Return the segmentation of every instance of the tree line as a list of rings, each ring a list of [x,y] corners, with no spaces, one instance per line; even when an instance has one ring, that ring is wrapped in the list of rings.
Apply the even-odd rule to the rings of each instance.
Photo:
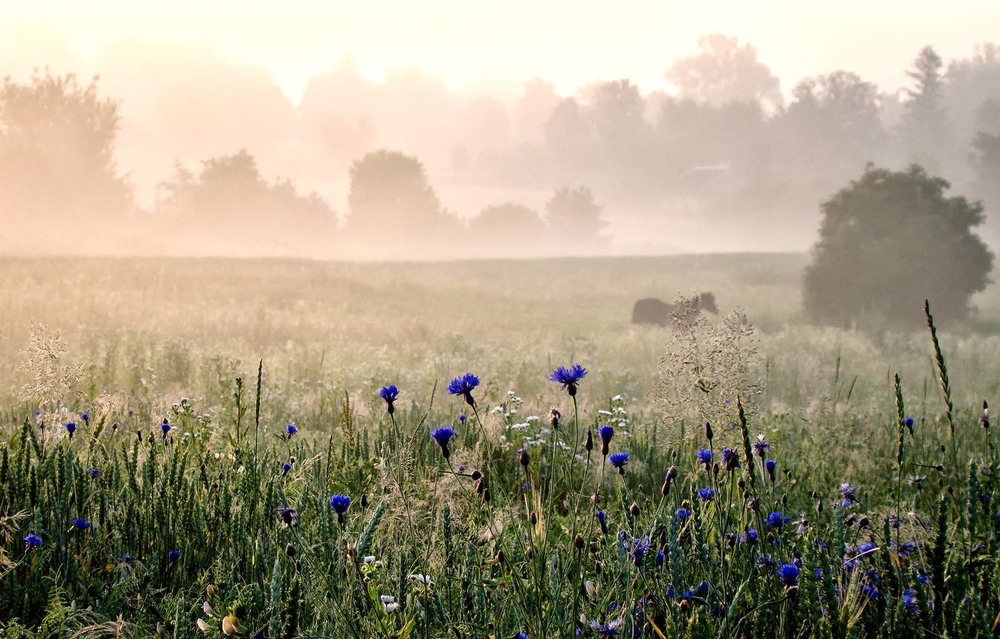
[[[753,46],[716,34],[702,39],[700,53],[674,63],[665,73],[677,94],[643,93],[627,79],[584,86],[574,96],[560,97],[551,84],[538,80],[526,84],[520,100],[509,113],[501,102],[484,98],[468,102],[452,136],[442,134],[445,116],[415,98],[405,154],[380,143],[378,110],[371,85],[348,69],[311,81],[298,111],[304,134],[319,145],[350,154],[348,210],[336,213],[319,195],[302,193],[289,179],[262,175],[255,154],[239,149],[201,160],[200,169],[179,164],[157,189],[155,215],[137,215],[128,168],[115,166],[116,137],[121,128],[121,103],[99,96],[96,81],[83,85],[73,77],[41,73],[23,84],[7,79],[0,94],[0,218],[22,229],[50,220],[73,232],[97,226],[122,229],[121,217],[167,231],[188,228],[188,241],[246,240],[256,235],[261,245],[285,236],[291,249],[303,238],[369,238],[384,248],[414,237],[431,238],[425,245],[476,247],[480,252],[585,252],[607,246],[607,216],[628,208],[650,208],[667,218],[678,213],[668,203],[676,198],[696,199],[704,216],[740,214],[815,232],[818,202],[862,173],[868,161],[884,167],[918,163],[935,175],[944,175],[989,208],[1000,199],[1000,64],[996,45],[979,46],[972,57],[947,64],[929,47],[918,53],[910,71],[911,85],[891,95],[852,73],[839,71],[800,80],[786,105],[777,79],[758,59]],[[511,197],[476,212],[444,210],[434,188],[444,173],[452,183],[549,192],[539,211]],[[409,75],[379,97],[399,101],[407,87],[417,94],[440,94],[427,80]],[[433,159],[435,179],[431,179],[422,158],[440,153],[440,147],[448,148],[447,172]],[[177,136],[197,135],[178,124]],[[334,168],[315,161],[329,175]]]

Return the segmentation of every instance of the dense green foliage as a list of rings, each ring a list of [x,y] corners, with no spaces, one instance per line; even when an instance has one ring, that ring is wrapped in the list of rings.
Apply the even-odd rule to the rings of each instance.
[[[923,333],[872,343],[863,335],[795,326],[800,257],[705,258],[367,266],[268,262],[6,261],[0,285],[11,302],[3,312],[5,369],[0,428],[0,614],[6,636],[204,636],[226,631],[273,637],[461,636],[536,637],[641,633],[645,636],[990,636],[998,594],[995,435],[980,422],[981,400],[996,396],[995,337]],[[693,279],[717,295],[723,319],[694,324],[687,333],[628,325],[631,295]],[[693,379],[693,403],[714,409],[713,435],[661,395],[669,379]],[[733,333],[747,327],[727,311],[737,304],[771,327],[757,335],[763,363]],[[716,364],[746,360],[742,374],[765,386],[744,422],[740,410],[747,387]],[[479,376],[474,406],[446,392],[448,381],[470,370]],[[589,368],[572,397],[548,375],[574,362]],[[608,453],[630,453],[620,474],[602,454],[598,426],[614,426]],[[456,430],[446,459],[430,433],[444,424]],[[707,359],[683,372],[668,354],[702,352]],[[399,314],[422,307],[426,326],[400,327]],[[353,499],[341,524],[328,500],[339,493]],[[392,382],[401,390],[390,415],[378,389]],[[233,359],[246,350],[266,357],[262,365]],[[32,314],[52,321],[49,329],[24,327]],[[552,407],[562,413],[556,429],[549,420]]]
[[[971,296],[985,288],[993,265],[993,254],[974,231],[983,221],[982,206],[960,197],[947,197],[948,181],[930,175],[915,164],[907,170],[898,172],[868,166],[862,177],[824,202],[820,238],[814,248],[814,260],[805,273],[804,306],[811,320],[821,323],[874,327],[915,325],[922,300],[929,299],[941,310],[940,316],[960,320],[969,314]]]

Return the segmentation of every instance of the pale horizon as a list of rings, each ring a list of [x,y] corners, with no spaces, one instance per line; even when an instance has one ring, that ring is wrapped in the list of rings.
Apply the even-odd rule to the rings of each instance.
[[[852,0],[836,3],[710,1],[693,3],[629,0],[615,5],[558,1],[540,3],[515,0],[503,3],[432,0],[418,4],[380,0],[361,5],[341,1],[295,0],[279,7],[266,3],[237,3],[221,0],[187,4],[157,0],[140,3],[112,0],[91,3],[44,1],[7,6],[0,50],[17,75],[45,65],[63,73],[79,65],[81,73],[101,73],[93,64],[108,48],[127,40],[143,44],[201,48],[228,62],[266,69],[291,101],[297,103],[310,77],[338,68],[346,58],[353,61],[362,77],[379,82],[391,71],[415,68],[442,79],[451,91],[512,97],[526,81],[538,78],[553,83],[561,94],[569,95],[590,82],[628,78],[645,92],[671,90],[664,73],[675,60],[697,53],[698,38],[711,33],[727,34],[756,47],[759,60],[780,78],[785,97],[800,79],[842,69],[852,71],[889,94],[907,85],[906,71],[922,46],[932,46],[945,61],[972,56],[976,46],[996,38],[994,26],[1000,22],[1000,2],[958,1],[947,6],[889,0],[875,4]]]

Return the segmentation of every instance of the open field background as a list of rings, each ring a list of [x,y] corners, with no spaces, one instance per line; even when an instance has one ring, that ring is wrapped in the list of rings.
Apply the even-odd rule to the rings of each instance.
[[[945,631],[954,636],[987,636],[997,609],[997,519],[992,515],[997,463],[990,432],[979,426],[982,401],[1000,401],[1000,338],[981,330],[1000,314],[1000,293],[995,286],[975,300],[980,310],[975,326],[938,326],[955,411],[948,423],[929,332],[878,335],[805,325],[798,316],[804,255],[701,255],[672,257],[372,264],[297,261],[65,258],[0,260],[0,594],[0,625],[14,636],[39,637],[60,626],[67,636],[200,636],[198,617],[216,634],[239,619],[247,636],[569,636],[576,618],[583,634],[729,636],[756,623],[752,636],[802,632],[838,637]],[[647,295],[667,299],[713,290],[722,312],[686,332],[629,324],[632,302]],[[698,449],[746,451],[758,432],[766,436],[781,469],[775,481],[746,456],[739,472],[698,467]],[[628,472],[619,478],[597,455],[572,462],[584,432],[607,423],[618,429],[611,450],[632,452]],[[574,403],[548,376],[573,362],[589,369]],[[483,380],[475,392],[479,414],[445,389],[468,370]],[[452,458],[446,463],[428,432],[445,423],[456,427]],[[486,504],[459,466],[484,470],[495,498]],[[326,501],[334,492],[353,496],[351,516],[340,526]],[[402,391],[391,420],[377,391],[390,382]],[[769,532],[770,549],[735,545],[751,529]],[[914,434],[904,436],[893,380],[896,372]],[[598,533],[589,495],[597,492],[611,532]],[[560,449],[546,425],[552,406],[563,412]],[[681,474],[668,498],[659,495],[664,472],[675,464]],[[803,581],[775,577],[775,567],[798,561]],[[841,483],[862,488],[858,508],[841,496]],[[302,523],[287,527],[273,513],[291,506]],[[789,515],[788,526],[764,524],[770,511]],[[569,549],[577,533],[590,554],[581,559]],[[45,540],[38,549],[21,549],[29,532]],[[747,426],[739,428],[737,393],[747,406]],[[745,509],[749,481],[761,514]],[[715,441],[706,441],[701,423],[716,423]],[[699,488],[718,491],[713,502],[698,499]],[[531,451],[530,464],[519,468],[521,445]],[[259,361],[263,361],[258,410],[255,396]],[[369,552],[380,567],[359,568]],[[67,422],[80,424],[76,437],[67,437]],[[434,588],[413,576],[434,574]],[[401,603],[396,615],[381,595]],[[818,568],[828,579],[805,580]],[[95,528],[76,530],[81,516]]]

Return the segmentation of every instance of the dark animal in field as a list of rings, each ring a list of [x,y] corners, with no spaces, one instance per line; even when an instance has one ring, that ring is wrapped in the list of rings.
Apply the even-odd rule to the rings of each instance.
[[[702,310],[718,314],[715,297],[711,292],[705,292],[694,298],[680,298],[675,304],[668,303],[656,298],[642,298],[635,303],[632,313],[632,324],[653,324],[665,327],[669,322],[679,325],[686,325],[694,321]]]

